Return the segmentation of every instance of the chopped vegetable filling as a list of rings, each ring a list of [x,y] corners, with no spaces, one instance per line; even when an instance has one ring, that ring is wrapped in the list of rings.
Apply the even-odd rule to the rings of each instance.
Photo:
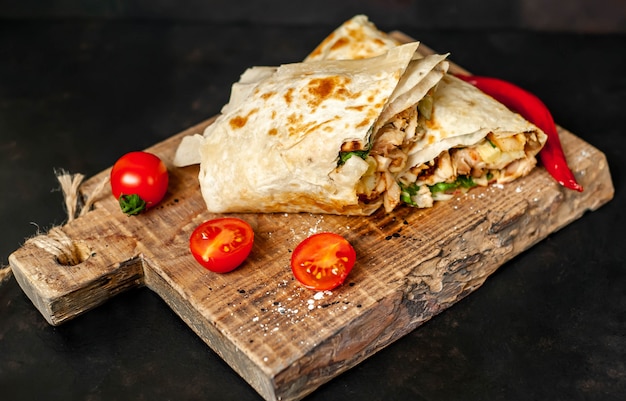
[[[431,207],[434,201],[450,199],[452,193],[458,190],[465,191],[476,186],[486,186],[492,181],[504,183],[529,172],[534,166],[534,157],[524,157],[538,145],[538,140],[534,134],[518,134],[511,136],[497,136],[491,133],[474,145],[449,149],[442,152],[432,161],[415,166],[407,166],[409,152],[416,142],[424,138],[425,132],[422,126],[432,117],[433,105],[432,96],[429,94],[416,105],[399,113],[381,128],[367,148],[340,152],[338,166],[343,165],[351,157],[356,155],[367,162],[369,167],[357,185],[357,192],[361,201],[366,203],[375,202],[381,198],[386,211],[390,213],[400,202],[417,207]],[[351,149],[355,144],[347,143],[345,147]]]

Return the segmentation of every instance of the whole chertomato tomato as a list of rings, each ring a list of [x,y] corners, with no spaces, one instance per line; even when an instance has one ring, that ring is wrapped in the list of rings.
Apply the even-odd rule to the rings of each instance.
[[[248,223],[240,219],[232,217],[225,217],[206,221],[198,226],[191,235],[189,243],[191,252],[195,259],[203,266],[212,272],[223,273],[230,272],[243,263],[250,253],[252,249],[254,240],[254,231]]]
[[[294,250],[291,259],[291,268],[296,279],[307,288],[321,291],[334,289],[343,283],[354,265],[356,258],[356,252],[349,242],[340,235],[329,232],[325,232],[312,235],[301,242]]]
[[[134,215],[154,206],[162,200],[167,191],[169,179],[167,167],[159,157],[151,153],[140,151],[135,151],[124,155],[116,161],[111,170],[110,182],[113,195],[118,200],[123,211],[130,215]]]

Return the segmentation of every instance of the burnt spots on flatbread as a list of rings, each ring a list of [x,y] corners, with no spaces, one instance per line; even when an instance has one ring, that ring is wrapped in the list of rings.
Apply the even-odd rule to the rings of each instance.
[[[237,116],[236,116],[229,120],[229,122],[230,126],[234,129],[238,129],[242,128],[246,125],[247,121],[247,117]]]
[[[283,133],[286,128],[286,132],[291,141],[298,141],[307,136],[313,133],[323,131],[328,132],[332,132],[335,128],[336,121],[341,120],[341,117],[337,115],[324,121],[311,120],[307,120],[303,114],[293,113],[286,117],[285,123],[283,127],[284,128],[279,130]]]
[[[357,44],[362,43],[364,43],[366,39],[366,34],[362,28],[361,27],[357,27],[353,29],[349,29],[347,32],[347,36],[351,38],[353,42]]]
[[[360,112],[362,112],[366,107],[370,107],[369,106],[363,105],[357,105],[355,106],[348,106],[347,105],[346,110],[354,110]],[[370,100],[371,98],[373,102],[373,96],[370,96]]]
[[[284,96],[285,102],[289,105],[292,103],[293,99],[293,93],[294,89],[293,88],[289,88],[285,93],[283,96]]]
[[[356,128],[362,128],[371,125],[371,120],[368,118],[366,118],[361,121],[361,122],[356,125]]]
[[[382,47],[386,45],[386,44],[382,39],[378,38],[374,38],[373,41],[373,43],[377,45]]]
[[[336,75],[317,78],[313,78],[310,80],[305,88],[306,93],[304,95],[309,107],[312,109],[319,107],[322,103],[330,99],[333,99],[343,101],[349,98],[354,98],[359,96],[359,94],[352,94],[347,88],[351,81],[351,78],[337,75]]]
[[[229,125],[234,129],[240,129],[244,127],[247,123],[250,116],[255,113],[260,109],[257,108],[253,108],[255,109],[250,110],[247,115],[243,116],[237,115],[233,117],[229,120]]]
[[[363,150],[364,148],[362,141],[356,140],[350,140],[345,142],[344,142],[341,147],[341,151],[344,152],[350,152],[359,150]]]
[[[272,97],[272,96],[276,94],[275,92],[266,92],[260,96],[263,100],[267,100]]]
[[[338,39],[330,48],[331,51],[335,51],[340,48],[348,46],[350,43],[350,42],[347,38],[343,37],[342,37]]]
[[[298,136],[302,132],[304,118],[302,114],[293,113],[287,116],[285,127],[286,125],[289,135],[290,136]]]

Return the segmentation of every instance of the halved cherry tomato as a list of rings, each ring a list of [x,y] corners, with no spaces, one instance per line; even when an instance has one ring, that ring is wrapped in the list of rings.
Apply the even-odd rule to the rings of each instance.
[[[190,237],[190,250],[196,260],[203,266],[212,272],[223,273],[230,272],[243,263],[252,250],[254,238],[254,231],[248,223],[240,219],[232,217],[225,217],[206,221],[198,226],[193,232]]]
[[[119,201],[122,211],[130,215],[138,214],[145,210],[154,206],[162,200],[167,191],[169,179],[167,167],[159,157],[151,153],[140,151],[134,151],[126,154],[116,161],[111,170],[110,182],[113,195]]]
[[[294,250],[291,259],[291,266],[294,276],[304,287],[320,291],[334,289],[343,283],[354,265],[356,258],[356,252],[349,242],[340,235],[329,232],[325,232],[312,235],[301,242]]]

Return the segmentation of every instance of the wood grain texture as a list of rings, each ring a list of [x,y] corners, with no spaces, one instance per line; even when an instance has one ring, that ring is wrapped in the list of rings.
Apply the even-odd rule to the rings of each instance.
[[[181,137],[202,131],[210,119],[147,149],[161,157],[170,169],[170,187],[162,205],[140,216],[124,216],[109,191],[96,202],[93,211],[59,228],[80,252],[82,262],[75,265],[60,264],[55,256],[28,242],[8,258],[20,286],[49,323],[56,326],[98,306],[120,292],[142,285],[152,289],[188,324],[190,328],[267,400],[293,400],[302,398],[326,382],[411,331],[480,287],[496,269],[550,234],[611,200],[614,191],[606,158],[600,151],[564,129],[559,130],[568,161],[585,190],[582,194],[560,187],[541,166],[528,176],[509,184],[476,189],[423,211],[402,206],[389,215],[381,211],[368,218],[304,214],[241,214],[255,229],[255,245],[249,258],[238,270],[222,275],[211,273],[199,266],[188,251],[188,237],[199,223],[216,216],[206,212],[197,181],[198,167],[175,168],[170,164]],[[320,231],[333,231],[346,237],[356,249],[358,260],[345,285],[330,292],[316,293],[299,286],[288,267],[292,249],[305,237]],[[107,169],[86,182],[82,189],[86,194],[110,173]]]

